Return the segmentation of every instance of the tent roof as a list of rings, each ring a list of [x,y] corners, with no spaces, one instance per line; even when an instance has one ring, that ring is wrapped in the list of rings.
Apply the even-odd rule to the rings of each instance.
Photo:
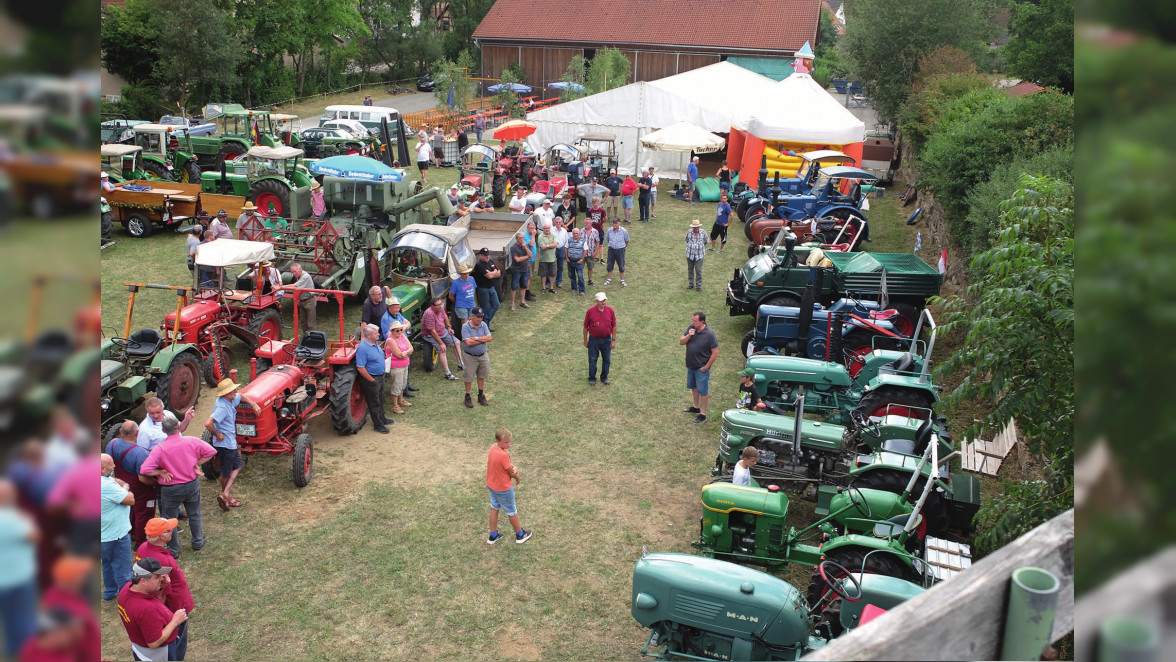
[[[831,144],[846,144],[860,142],[864,139],[865,125],[807,74],[795,74],[773,86],[767,93],[755,96],[734,115],[733,126],[762,139]]]
[[[265,261],[272,261],[274,257],[273,245],[267,242],[261,242],[227,239],[219,239],[210,243],[200,244],[197,248],[195,259],[196,264],[204,266],[225,267],[249,264]]]
[[[297,148],[284,146],[276,147],[270,147],[258,145],[252,147],[248,150],[247,155],[258,158],[274,160],[285,160],[302,156],[304,154],[303,150]]]
[[[142,147],[133,145],[115,144],[101,144],[100,151],[101,156],[122,156],[143,151]]]
[[[714,134],[688,122],[679,122],[672,125],[645,135],[641,139],[641,143],[645,148],[660,151],[683,152],[689,152],[693,151],[703,153],[719,151],[727,143],[724,139]]]

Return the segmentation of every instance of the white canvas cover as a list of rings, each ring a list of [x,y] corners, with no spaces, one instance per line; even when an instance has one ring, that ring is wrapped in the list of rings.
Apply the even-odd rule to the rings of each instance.
[[[100,154],[104,157],[116,157],[128,155],[142,151],[142,147],[133,145],[115,144],[102,144],[100,147]]]
[[[248,156],[252,156],[257,158],[282,161],[293,158],[300,157],[304,154],[303,150],[297,148],[285,146],[273,147],[262,146],[258,145],[250,148],[247,153]]]
[[[195,263],[202,266],[223,267],[252,264],[264,261],[270,261],[274,259],[273,245],[267,242],[262,242],[228,239],[219,239],[208,243],[199,245],[195,255]]]
[[[725,139],[688,122],[679,122],[668,127],[654,131],[641,138],[641,146],[655,151],[712,153],[721,150],[726,143]]]
[[[865,134],[865,125],[807,74],[795,74],[772,86],[770,90],[747,100],[734,115],[732,126],[764,140],[827,144],[849,144],[863,142]]]
[[[573,143],[582,133],[599,132],[616,134],[620,174],[630,174],[653,165],[661,177],[684,176],[684,161],[679,153],[655,152],[640,147],[639,139],[654,131],[684,121],[713,133],[729,133],[735,110],[757,95],[766,93],[776,84],[774,80],[727,62],[721,62],[655,81],[635,83],[594,95],[529,113],[527,119],[537,125],[537,132],[527,139],[527,144],[539,154],[555,143]]]

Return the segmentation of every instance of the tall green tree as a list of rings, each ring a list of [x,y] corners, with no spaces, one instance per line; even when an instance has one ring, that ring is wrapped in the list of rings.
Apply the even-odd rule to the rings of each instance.
[[[471,54],[467,51],[463,51],[455,61],[442,60],[434,65],[433,74],[435,83],[434,94],[437,109],[449,109],[449,100],[452,88],[452,109],[465,114],[469,109],[469,102],[473,97],[476,87],[474,83],[470,78],[475,72],[475,66]]]
[[[348,40],[368,35],[368,30],[359,14],[356,0],[289,0],[295,10],[297,21],[292,28],[292,44],[287,53],[291,57],[297,80],[297,94],[303,94],[307,75],[312,67],[316,52],[322,52],[327,58],[337,44],[336,36]]]
[[[937,300],[946,311],[943,333],[966,332],[961,348],[935,370],[937,379],[964,372],[964,380],[944,399],[947,406],[978,398],[992,403],[992,411],[962,433],[975,438],[982,426],[993,430],[1015,416],[1020,435],[1029,450],[1046,462],[1046,480],[1009,484],[978,513],[978,544],[984,552],[995,549],[1072,506],[1075,397],[1074,392],[1074,223],[1073,186],[1059,180],[1024,176],[1021,189],[1003,205],[997,243],[973,259],[971,268],[979,276],[968,289],[968,298],[953,297]]]
[[[914,79],[920,58],[941,46],[957,46],[978,59],[995,33],[996,26],[992,18],[992,0],[908,0],[901,2],[886,0],[857,0],[847,5],[847,33],[840,38],[840,49],[850,62],[853,75],[862,80],[866,91],[883,121],[895,119]]]
[[[470,48],[472,44],[472,35],[494,4],[494,0],[455,0],[449,3],[449,8],[453,21],[453,27],[451,31],[445,34],[443,41],[443,56],[451,60],[455,60],[463,50]]]
[[[153,14],[148,25],[156,36],[157,52],[153,75],[161,88],[167,91],[169,99],[175,100],[182,113],[187,114],[190,99],[200,105],[216,93],[227,95],[237,83],[236,68],[244,49],[232,33],[229,16],[215,5],[212,0],[175,0],[168,5],[171,10]],[[199,44],[198,48],[185,48],[184,44]]]
[[[506,69],[501,73],[500,82],[502,86],[493,98],[493,102],[505,111],[510,118],[521,118],[525,117],[525,111],[522,107],[518,94],[512,91],[512,85],[520,82],[516,74],[510,69]]]
[[[103,67],[109,72],[122,78],[133,85],[151,78],[156,58],[157,36],[149,24],[154,11],[154,0],[128,0],[124,6],[113,5],[108,8],[100,30],[101,58]]]
[[[626,85],[630,82],[633,70],[633,64],[620,50],[614,47],[607,47],[597,51],[588,66],[585,77],[585,85],[591,95]]]
[[[1012,20],[1009,27],[1010,37],[1002,52],[1010,73],[1043,85],[1057,87],[1071,94],[1074,88],[1074,0],[1023,0],[1014,5]]]
[[[581,53],[573,56],[561,80],[569,83],[573,83],[579,86],[579,89],[575,89],[571,86],[561,89],[560,102],[566,102],[587,96],[589,93],[585,85],[586,80],[587,62]]]
[[[836,47],[837,40],[839,36],[837,30],[835,23],[835,18],[832,12],[827,5],[822,4],[820,8],[816,44],[814,50],[814,55],[818,58],[823,58]]]

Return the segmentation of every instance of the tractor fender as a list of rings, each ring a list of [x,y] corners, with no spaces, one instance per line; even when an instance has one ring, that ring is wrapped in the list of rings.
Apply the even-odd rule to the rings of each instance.
[[[176,357],[185,352],[190,352],[196,361],[200,362],[202,359],[195,345],[188,343],[180,343],[170,345],[162,349],[153,357],[149,371],[155,373],[164,373],[168,371]]]
[[[349,291],[355,296],[360,297],[364,296],[362,289],[364,286],[366,271],[366,261],[362,252],[357,252],[355,256],[353,269],[352,270]],[[378,283],[379,278],[379,274],[373,274],[372,283]]]
[[[266,176],[259,177],[253,180],[250,184],[251,190],[259,182],[268,180],[272,180],[280,183],[288,189],[293,190],[294,188],[288,180],[281,176],[269,175],[264,175]]]
[[[887,539],[875,537],[871,535],[861,534],[847,534],[832,539],[821,546],[820,550],[823,556],[827,556],[832,552],[842,549],[852,548],[863,549],[865,554],[871,551],[881,550],[877,553],[889,554],[899,560],[903,565],[908,567],[912,565],[911,558],[905,551],[890,544]],[[848,569],[857,573],[860,568]]]
[[[831,205],[818,208],[813,217],[820,218],[830,216],[836,216],[836,212],[840,211],[852,216],[864,216],[861,210],[855,206],[842,203]]]
[[[872,521],[890,518],[911,513],[912,505],[899,494],[882,490],[867,488],[859,488],[861,495],[869,506]],[[836,513],[848,507],[850,508],[836,519],[843,524],[853,524],[852,529],[859,530],[872,526],[857,509],[852,506],[849,490],[842,490],[831,498],[829,506],[829,513]]]
[[[67,358],[58,372],[57,379],[59,385],[72,385],[79,384],[93,368],[101,355],[100,350],[96,348],[89,348],[73,353]]]
[[[935,403],[939,403],[939,398],[936,391],[927,380],[910,375],[878,374],[865,385],[864,393],[886,392],[892,388],[895,392],[908,391],[915,393],[926,393],[930,395]]]

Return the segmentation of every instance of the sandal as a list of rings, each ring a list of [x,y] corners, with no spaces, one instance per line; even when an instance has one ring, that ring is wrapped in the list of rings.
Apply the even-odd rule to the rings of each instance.
[[[225,498],[223,494],[218,494],[216,497],[217,502],[222,511],[229,512],[230,508],[229,502]]]
[[[403,409],[397,406],[391,409],[392,413],[397,414],[404,414],[405,412]]]
[[[241,507],[243,504],[239,499],[235,498],[231,498],[228,503],[229,506],[235,508]]]

